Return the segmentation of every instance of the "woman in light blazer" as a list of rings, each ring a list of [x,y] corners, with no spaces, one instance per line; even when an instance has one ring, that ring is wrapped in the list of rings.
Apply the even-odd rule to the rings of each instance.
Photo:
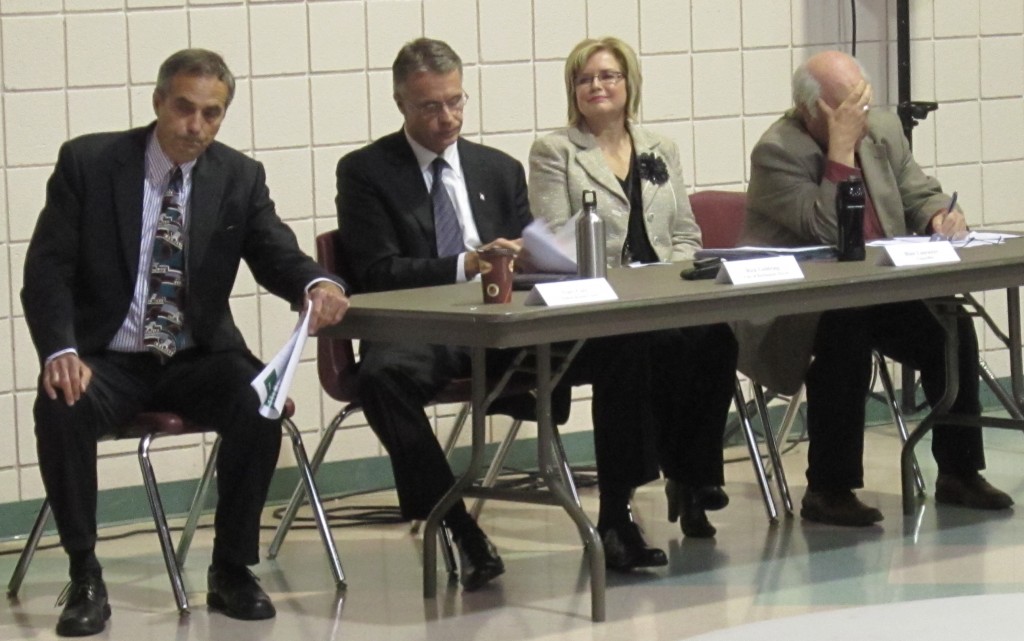
[[[568,224],[572,216],[581,210],[583,190],[596,191],[597,211],[605,223],[608,266],[688,260],[701,245],[701,234],[690,208],[676,143],[633,122],[640,102],[641,77],[635,52],[623,41],[609,37],[582,41],[571,51],[564,68],[570,126],[535,140],[530,155],[529,195],[532,213],[555,227]],[[683,533],[690,537],[712,537],[716,532],[704,511],[725,508],[722,440],[733,392],[737,349],[729,326],[721,324],[645,333],[652,373],[651,402],[659,418],[657,434],[648,435],[622,430],[625,438],[653,438],[652,453],[666,478],[669,521],[680,520]],[[609,497],[600,485],[601,469],[616,465],[614,451],[597,454],[601,510],[598,526],[605,544],[609,568],[650,554],[637,526],[630,520],[629,497]]]

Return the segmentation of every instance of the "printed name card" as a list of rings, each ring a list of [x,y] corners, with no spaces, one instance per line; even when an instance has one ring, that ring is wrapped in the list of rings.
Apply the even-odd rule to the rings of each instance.
[[[617,295],[605,278],[573,280],[549,283],[537,283],[526,298],[525,305],[561,306],[590,303],[604,302],[618,300]]]
[[[959,256],[949,241],[938,241],[922,243],[901,243],[883,246],[883,251],[878,261],[878,265],[887,266],[912,266],[948,263],[961,261]]]
[[[800,280],[805,277],[794,256],[790,255],[755,259],[727,261],[723,262],[716,278],[716,282],[739,285],[765,283],[790,280]]]

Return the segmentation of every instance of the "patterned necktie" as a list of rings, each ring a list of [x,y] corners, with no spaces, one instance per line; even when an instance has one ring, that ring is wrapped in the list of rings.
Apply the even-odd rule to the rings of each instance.
[[[149,296],[147,303],[144,327],[144,345],[153,353],[163,359],[173,356],[180,346],[182,341],[184,286],[184,236],[181,217],[181,197],[183,177],[180,167],[174,167],[165,193],[153,243],[153,252],[150,269]]]
[[[442,181],[442,170],[449,165],[440,155],[432,162],[433,172],[433,179],[431,191],[435,228],[436,242],[438,257],[457,255],[464,250],[464,243],[461,229],[455,208]]]

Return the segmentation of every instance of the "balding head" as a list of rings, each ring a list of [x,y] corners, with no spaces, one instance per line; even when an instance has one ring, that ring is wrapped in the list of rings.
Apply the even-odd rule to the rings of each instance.
[[[829,148],[832,135],[831,128],[838,125],[843,131],[842,138],[850,138],[851,131],[858,137],[857,142],[867,134],[867,113],[870,104],[871,92],[870,82],[862,65],[855,59],[840,51],[824,51],[811,57],[794,72],[792,86],[795,111],[808,133],[825,149]],[[856,115],[851,117],[851,107],[856,109]]]
[[[805,119],[818,117],[818,98],[822,98],[831,108],[837,107],[861,80],[871,82],[862,65],[855,59],[840,51],[824,51],[811,57],[794,72],[792,85],[794,106],[801,112]]]

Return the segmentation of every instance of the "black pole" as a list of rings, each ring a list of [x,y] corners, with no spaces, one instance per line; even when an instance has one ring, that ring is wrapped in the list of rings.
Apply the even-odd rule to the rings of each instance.
[[[911,63],[910,59],[909,0],[897,0],[896,7],[897,33],[897,62],[899,115],[903,124],[904,133],[912,146],[912,130],[916,123],[914,121],[909,109],[902,107],[910,104],[911,98]]]
[[[897,59],[898,91],[897,112],[901,120],[905,136],[912,148],[912,131],[918,120],[926,117],[928,112],[937,107],[934,103],[914,103],[911,99],[910,24],[910,15],[909,0],[897,0],[896,7],[897,31]],[[912,412],[916,410],[916,373],[911,367],[901,366],[901,406],[904,412]]]
[[[910,27],[910,15],[909,0],[897,0],[897,58],[898,92],[897,112],[902,122],[904,133],[912,147],[912,131],[919,121],[925,119],[929,113],[938,107],[936,102],[911,101]]]

